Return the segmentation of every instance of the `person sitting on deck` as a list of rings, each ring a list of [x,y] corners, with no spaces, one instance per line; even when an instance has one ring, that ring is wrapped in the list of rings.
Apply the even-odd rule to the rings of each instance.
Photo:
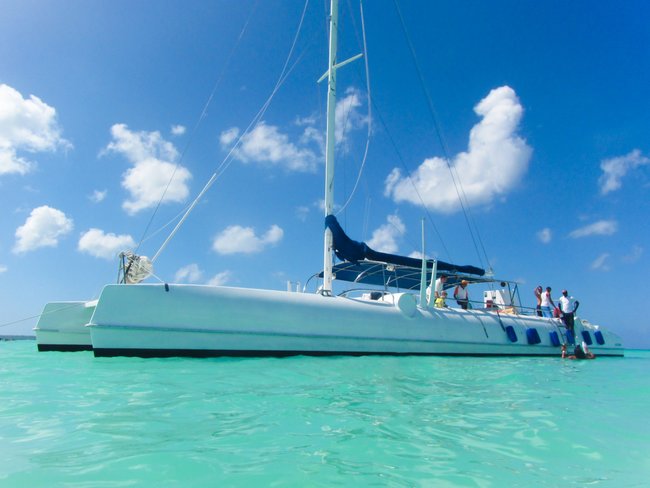
[[[434,304],[436,308],[446,308],[447,306],[445,301],[447,296],[448,295],[446,291],[442,291],[440,296],[436,298],[435,303],[436,304]]]

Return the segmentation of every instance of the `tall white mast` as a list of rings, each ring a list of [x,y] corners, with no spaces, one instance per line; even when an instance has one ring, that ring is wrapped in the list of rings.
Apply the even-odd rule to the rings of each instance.
[[[335,125],[336,93],[336,70],[338,10],[338,0],[331,0],[330,31],[328,77],[327,116],[326,143],[325,172],[325,216],[333,214],[334,194],[333,190],[334,180]],[[333,239],[331,230],[326,227],[324,237],[324,255],[323,294],[331,294],[333,275]]]

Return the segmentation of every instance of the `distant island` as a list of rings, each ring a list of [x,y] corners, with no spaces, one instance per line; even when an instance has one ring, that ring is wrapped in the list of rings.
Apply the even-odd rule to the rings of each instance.
[[[31,335],[0,335],[0,341],[4,341],[23,340],[35,340],[35,336]]]

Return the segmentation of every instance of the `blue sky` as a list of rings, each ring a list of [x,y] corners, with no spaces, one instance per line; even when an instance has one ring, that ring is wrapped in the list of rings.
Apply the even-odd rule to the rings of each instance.
[[[46,301],[92,299],[117,276],[117,251],[136,245],[147,231],[139,252],[152,257],[171,228],[153,234],[179,214],[201,189],[241,136],[230,164],[156,262],[155,274],[164,281],[285,289],[287,280],[303,282],[322,267],[324,86],[315,83],[327,66],[325,2],[310,0],[289,66],[291,70],[258,123],[245,131],[272,92],[290,51],[305,3],[301,1],[69,2],[5,0],[0,22],[0,319],[2,333],[29,332],[36,319],[3,325],[39,314]],[[650,7],[644,2],[399,2],[426,89],[431,97],[452,166],[461,183],[486,252],[477,252],[458,202],[431,112],[392,1],[380,0],[364,4],[372,109],[369,117],[364,62],[358,61],[339,71],[339,127],[335,194],[339,207],[348,199],[357,179],[371,122],[368,157],[356,192],[338,218],[350,236],[382,250],[410,254],[419,251],[421,218],[426,218],[427,255],[462,264],[491,265],[497,276],[520,281],[523,301],[532,306],[535,285],[552,286],[556,297],[564,287],[581,302],[581,316],[620,332],[629,347],[650,347],[650,321],[644,313],[649,269],[650,115]],[[361,22],[357,2],[341,2],[339,60],[361,52]],[[154,210],[173,171],[175,176],[155,215]]]

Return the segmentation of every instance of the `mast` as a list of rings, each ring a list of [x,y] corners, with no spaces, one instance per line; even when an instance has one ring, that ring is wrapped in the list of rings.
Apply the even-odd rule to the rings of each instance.
[[[338,6],[338,0],[331,0],[330,30],[329,49],[328,80],[327,114],[325,170],[325,216],[333,214],[334,194],[333,190],[334,180],[335,123],[336,95],[336,73]],[[324,269],[322,294],[327,295],[332,293],[333,267],[333,238],[331,230],[326,226],[324,236]]]

